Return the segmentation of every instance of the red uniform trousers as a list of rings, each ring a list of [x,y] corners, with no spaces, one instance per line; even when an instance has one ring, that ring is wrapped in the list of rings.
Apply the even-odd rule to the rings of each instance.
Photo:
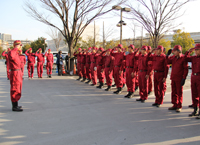
[[[86,66],[86,75],[89,80],[91,80],[91,73],[90,64],[87,63]]]
[[[126,84],[126,71],[124,72],[123,70],[123,80],[122,78],[123,85]]]
[[[117,87],[118,88],[122,88],[123,86],[123,70],[120,76],[120,73],[119,75],[120,67],[114,67],[114,80]]]
[[[107,86],[112,86],[112,82],[113,72],[112,70],[110,74],[109,73],[110,69],[111,68],[107,67],[105,69],[105,74]]]
[[[172,95],[172,101],[173,107],[178,108],[182,108],[183,96],[183,86],[181,86],[181,80],[171,80]]]
[[[191,78],[191,83],[192,97],[193,107],[199,107],[200,105],[200,76],[198,76],[192,75]]]
[[[23,78],[24,74],[24,66],[25,65],[21,66],[22,76]]]
[[[37,62],[37,71],[38,77],[42,77],[43,71],[43,62]]]
[[[46,65],[47,75],[51,75],[52,73],[52,62],[47,62]]]
[[[126,81],[127,91],[130,92],[135,92],[135,76],[134,79],[131,75],[132,71],[133,73],[133,68],[126,68]]]
[[[86,73],[86,71],[85,64],[82,64],[81,62],[81,71],[83,78],[87,78]]]
[[[91,63],[91,77],[94,85],[98,84],[97,83],[97,72],[98,71],[94,70],[94,68],[96,64],[95,63]]]
[[[10,83],[11,87],[10,90],[11,100],[12,102],[16,102],[21,98],[22,84],[22,73],[20,69],[19,70],[13,71],[10,72]]]
[[[97,66],[97,78],[100,80],[98,81],[104,83],[105,75],[104,71],[102,72],[101,73],[102,66]]]
[[[81,63],[77,63],[77,72],[79,77],[82,77],[81,67]]]
[[[144,70],[143,72],[139,71],[138,76],[139,80],[138,78],[139,84],[139,89],[140,99],[145,100],[149,99],[148,98],[148,80],[144,77],[147,75],[147,71],[145,72]]]
[[[153,90],[153,71],[151,71],[149,75],[148,84],[148,92],[152,92]]]
[[[139,70],[135,71],[135,76],[136,74],[135,81],[135,86],[139,86],[138,78],[139,80],[138,75],[138,71]]]
[[[28,68],[28,75],[29,77],[33,77],[34,69],[34,63],[28,63],[27,70]]]
[[[163,102],[165,91],[166,82],[163,82],[163,78],[165,77],[164,74],[164,72],[154,72],[154,91],[156,99],[155,98],[155,103],[159,104],[163,104]]]
[[[7,77],[9,80],[10,76],[10,70],[8,61],[6,65],[7,69]]]

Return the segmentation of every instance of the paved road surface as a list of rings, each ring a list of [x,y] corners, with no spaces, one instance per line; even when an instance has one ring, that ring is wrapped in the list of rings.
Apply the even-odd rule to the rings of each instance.
[[[23,83],[23,96],[20,101],[19,104],[23,106],[24,110],[23,112],[12,112],[9,94],[9,83],[6,79],[5,67],[2,61],[0,63],[0,145],[162,145],[160,144],[167,145],[171,144],[176,145],[185,145],[189,144],[196,145],[200,145],[200,121],[193,118],[189,118],[188,115],[192,110],[187,107],[191,102],[191,97],[189,88],[185,88],[184,93],[183,111],[180,114],[173,111],[168,111],[167,108],[171,106],[169,89],[165,99],[164,104],[161,108],[157,108],[150,106],[154,101],[154,97],[152,94],[146,103],[139,103],[134,100],[139,97],[137,91],[134,99],[124,99],[123,96],[125,92],[120,95],[115,95],[110,92],[106,92],[91,86],[85,85],[81,82],[74,80],[78,77],[59,77],[54,75],[52,79],[42,78],[44,79],[37,79],[36,74],[34,80],[27,80],[27,72],[25,72],[25,79]]]

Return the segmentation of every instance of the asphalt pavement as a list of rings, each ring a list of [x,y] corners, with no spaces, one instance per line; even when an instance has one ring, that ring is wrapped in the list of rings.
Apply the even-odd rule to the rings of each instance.
[[[171,103],[170,80],[167,80],[168,87],[164,103],[160,108],[153,107],[151,106],[155,98],[153,94],[150,95],[148,100],[144,103],[139,103],[134,100],[140,97],[136,91],[134,99],[125,99],[122,97],[126,94],[126,90],[120,95],[113,94],[112,92],[107,92],[102,89],[96,89],[96,87],[90,86],[76,80],[77,76],[57,76],[54,70],[52,79],[46,78],[46,71],[44,71],[43,79],[38,79],[35,70],[34,79],[28,80],[26,67],[25,70],[25,78],[23,83],[22,97],[18,104],[23,106],[24,110],[23,112],[11,112],[10,89],[9,81],[6,78],[6,68],[2,61],[0,61],[0,145],[186,145],[190,144],[195,145],[200,145],[200,120],[197,120],[193,117],[188,117],[188,114],[193,110],[187,107],[191,102],[191,96],[190,83],[188,78],[184,90],[184,96],[183,109],[181,113],[177,113],[174,111],[168,111],[167,107],[172,107]]]

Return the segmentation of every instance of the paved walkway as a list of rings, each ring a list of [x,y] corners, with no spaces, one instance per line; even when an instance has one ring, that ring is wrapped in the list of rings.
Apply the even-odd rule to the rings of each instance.
[[[19,103],[24,108],[24,112],[12,112],[9,91],[10,88],[9,83],[6,79],[5,65],[0,60],[0,145],[162,145],[185,145],[189,144],[196,145],[200,145],[200,121],[193,118],[189,118],[188,115],[192,110],[187,107],[191,102],[191,94],[190,89],[186,87],[184,91],[184,97],[183,110],[180,114],[173,111],[168,111],[167,108],[171,106],[169,88],[165,98],[164,104],[161,108],[157,108],[150,106],[154,101],[153,93],[146,103],[139,103],[134,100],[139,97],[137,92],[134,99],[124,99],[123,96],[125,93],[118,95],[90,86],[75,80],[77,77],[64,76],[60,77],[54,74],[52,79],[45,78],[39,79],[35,76],[33,80],[27,80],[27,72],[25,72],[25,79],[23,83],[23,95]]]

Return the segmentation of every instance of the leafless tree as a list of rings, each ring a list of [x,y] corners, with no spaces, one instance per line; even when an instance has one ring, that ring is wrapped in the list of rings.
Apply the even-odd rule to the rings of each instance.
[[[135,1],[131,0],[128,4],[128,5],[132,10],[130,18],[139,22],[150,35],[151,40],[153,44],[154,48],[157,47],[159,41],[163,36],[168,31],[173,29],[179,25],[181,24],[174,25],[175,21],[176,20],[182,16],[185,13],[180,11],[183,7],[185,5],[191,1],[193,0],[133,0]]]
[[[59,34],[57,29],[55,28],[50,27],[49,33],[48,31],[47,33],[52,39],[53,40],[57,51],[59,50],[60,43],[62,39],[62,38],[61,34]]]
[[[67,43],[68,44],[70,57],[73,57],[74,47],[77,43],[79,38],[87,26],[93,21],[103,15],[111,11],[112,9],[112,5],[118,5],[122,4],[125,0],[37,0],[41,3],[42,9],[44,11],[39,11],[34,4],[27,0],[25,3],[25,7],[24,8],[26,12],[35,19],[45,24],[55,28],[59,30],[60,32],[64,37]],[[52,21],[50,17],[55,16],[58,18],[58,19],[60,23],[58,25],[58,21]],[[67,68],[70,68],[70,60],[69,63],[69,67]]]

